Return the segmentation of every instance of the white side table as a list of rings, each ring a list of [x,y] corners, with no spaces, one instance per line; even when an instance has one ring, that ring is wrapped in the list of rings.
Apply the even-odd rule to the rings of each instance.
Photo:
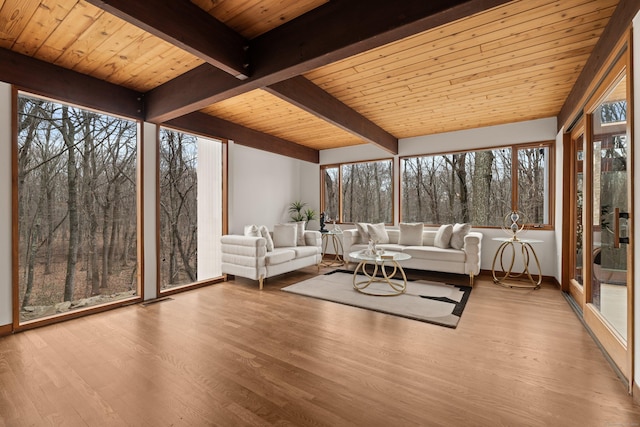
[[[494,283],[502,286],[514,288],[520,288],[539,289],[542,279],[542,275],[539,261],[532,244],[543,243],[543,240],[531,239],[525,239],[514,237],[496,237],[491,240],[502,242],[496,252],[492,264],[492,273]],[[519,273],[512,272],[516,257],[516,246],[519,246],[521,259],[525,269]],[[530,271],[530,264],[532,259],[534,260],[539,274],[536,281]],[[511,248],[511,259],[505,269],[505,253],[508,247]],[[500,277],[496,273],[496,263],[499,258],[500,262]],[[515,282],[506,282],[510,279],[518,279],[521,281]],[[507,255],[506,260],[510,260]]]

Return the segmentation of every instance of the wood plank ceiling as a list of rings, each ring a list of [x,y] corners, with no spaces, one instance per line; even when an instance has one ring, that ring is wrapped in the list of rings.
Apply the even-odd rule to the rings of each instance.
[[[214,117],[206,128],[223,138],[235,139],[232,131],[244,128],[265,143],[256,146],[268,149],[271,139],[280,144],[292,143],[302,148],[295,156],[313,161],[319,150],[372,142],[391,152],[397,152],[397,139],[554,116],[558,114],[617,6],[618,0],[417,1],[311,0],[284,1],[278,0],[163,0],[155,2],[134,2],[127,0],[0,0],[0,80],[45,93],[44,84],[31,84],[27,79],[50,79],[51,71],[33,71],[41,61],[57,67],[48,70],[70,70],[130,91],[144,100],[143,118],[157,123],[192,123]]]

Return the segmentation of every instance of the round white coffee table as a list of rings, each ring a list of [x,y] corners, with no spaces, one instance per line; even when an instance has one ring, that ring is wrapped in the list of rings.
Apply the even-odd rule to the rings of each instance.
[[[360,261],[354,270],[353,283],[354,289],[364,294],[376,296],[393,296],[401,294],[406,291],[407,281],[406,276],[399,262],[410,259],[410,255],[404,253],[387,251],[381,254],[373,255],[368,255],[360,251],[349,253],[350,258]],[[391,288],[391,292],[378,292],[367,289],[372,283],[386,283]],[[401,281],[392,279],[398,271],[404,279]],[[358,274],[359,270],[365,276],[365,280],[358,280]],[[367,264],[373,266],[373,270],[370,274],[366,268]],[[393,270],[389,274],[386,267],[393,267]],[[379,271],[383,276],[378,276]]]

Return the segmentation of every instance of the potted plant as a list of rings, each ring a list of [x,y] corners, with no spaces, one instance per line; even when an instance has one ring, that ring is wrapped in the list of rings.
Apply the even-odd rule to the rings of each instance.
[[[306,220],[305,219],[305,215],[302,211],[306,205],[307,204],[301,201],[293,201],[289,206],[288,212],[289,210],[291,220],[295,222],[302,221]]]

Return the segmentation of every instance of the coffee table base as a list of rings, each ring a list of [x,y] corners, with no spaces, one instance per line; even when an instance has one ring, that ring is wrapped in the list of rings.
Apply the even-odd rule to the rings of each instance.
[[[387,270],[384,263],[379,264],[375,261],[361,261],[354,270],[353,283],[354,289],[361,293],[374,296],[395,296],[405,293],[407,284],[406,276],[401,266],[394,260],[390,260],[391,266],[393,266],[393,270],[391,274],[387,274]],[[373,283],[386,283],[392,289],[391,293],[372,292],[366,288]],[[392,279],[398,271],[402,274],[403,282],[394,282]],[[366,278],[366,280],[357,281],[359,269]],[[366,264],[375,266],[371,275],[366,270]],[[377,276],[379,270],[382,273],[382,277]]]

